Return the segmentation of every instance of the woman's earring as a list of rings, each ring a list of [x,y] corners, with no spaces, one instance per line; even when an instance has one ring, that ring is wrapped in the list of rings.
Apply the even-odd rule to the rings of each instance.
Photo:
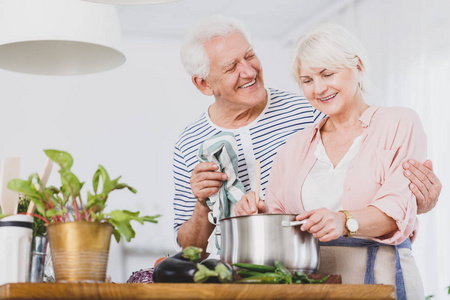
[[[361,93],[363,88],[362,82],[358,82],[358,86],[359,86]]]

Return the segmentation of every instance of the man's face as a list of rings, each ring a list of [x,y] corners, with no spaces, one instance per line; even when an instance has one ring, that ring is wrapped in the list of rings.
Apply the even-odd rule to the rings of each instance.
[[[241,32],[235,32],[230,35],[225,37],[216,37],[212,39],[205,44],[205,50],[210,60],[210,75],[205,79],[215,97],[218,103],[225,104],[232,109],[245,109],[250,108],[265,101],[266,97],[266,92],[264,87],[261,63],[254,52],[252,47]]]

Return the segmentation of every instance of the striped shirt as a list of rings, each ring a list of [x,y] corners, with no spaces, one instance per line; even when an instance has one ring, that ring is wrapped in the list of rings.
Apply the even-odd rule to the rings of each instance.
[[[203,113],[198,120],[185,128],[175,145],[174,158],[174,182],[175,186],[174,203],[174,229],[176,234],[181,225],[191,217],[197,201],[190,188],[190,181],[191,173],[199,161],[197,157],[198,150],[201,144],[210,137],[223,131],[232,132],[235,136],[238,147],[238,177],[244,185],[246,192],[252,191],[254,185],[255,159],[260,160],[261,174],[261,188],[260,195],[261,199],[265,200],[265,192],[274,157],[279,147],[283,145],[290,136],[321,119],[325,116],[310,105],[304,97],[291,93],[268,88],[268,99],[266,107],[259,117],[247,126],[236,129],[228,129],[220,128],[211,121],[207,112]]]

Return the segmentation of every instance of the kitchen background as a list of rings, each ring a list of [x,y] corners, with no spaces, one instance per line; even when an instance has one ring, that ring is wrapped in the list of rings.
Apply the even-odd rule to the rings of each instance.
[[[179,50],[183,36],[197,19],[216,13],[232,15],[246,22],[252,34],[254,47],[263,65],[266,86],[293,91],[299,91],[289,72],[289,60],[293,44],[298,36],[314,25],[325,22],[338,23],[353,31],[367,48],[371,65],[370,77],[372,86],[369,103],[390,106],[405,106],[415,109],[421,117],[428,136],[429,157],[434,162],[435,170],[444,185],[437,208],[420,218],[419,236],[413,246],[425,287],[425,293],[443,297],[446,286],[450,285],[450,220],[450,204],[448,188],[450,182],[449,159],[450,139],[447,131],[450,127],[448,85],[450,81],[450,2],[446,0],[317,0],[313,1],[299,0],[186,0],[167,4],[134,6],[117,6],[122,30],[122,49],[127,61],[121,66],[110,71],[90,75],[70,76],[52,76],[30,75],[0,70],[0,139],[0,157],[17,156],[22,158],[21,177],[41,170],[45,160],[43,149],[51,148],[69,151],[74,157],[74,173],[87,182],[85,188],[90,188],[92,176],[98,164],[104,165],[112,177],[122,175],[123,181],[138,189],[136,196],[120,191],[112,194],[110,209],[123,208],[140,211],[146,214],[162,214],[158,224],[136,225],[136,238],[130,243],[112,243],[108,272],[114,282],[125,282],[134,270],[151,267],[158,257],[174,253],[172,222],[172,147],[179,133],[212,103],[212,98],[204,96],[197,91],[180,63]],[[56,167],[48,183],[57,182]]]

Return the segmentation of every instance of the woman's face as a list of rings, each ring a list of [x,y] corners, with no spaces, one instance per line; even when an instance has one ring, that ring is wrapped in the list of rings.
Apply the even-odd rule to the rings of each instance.
[[[318,68],[302,69],[300,66],[300,81],[299,83],[303,90],[305,96],[314,107],[324,113],[331,116],[336,116],[351,111],[362,98],[359,86],[359,82],[361,79],[361,73],[357,68],[356,70],[347,68],[333,70],[322,68]]]

